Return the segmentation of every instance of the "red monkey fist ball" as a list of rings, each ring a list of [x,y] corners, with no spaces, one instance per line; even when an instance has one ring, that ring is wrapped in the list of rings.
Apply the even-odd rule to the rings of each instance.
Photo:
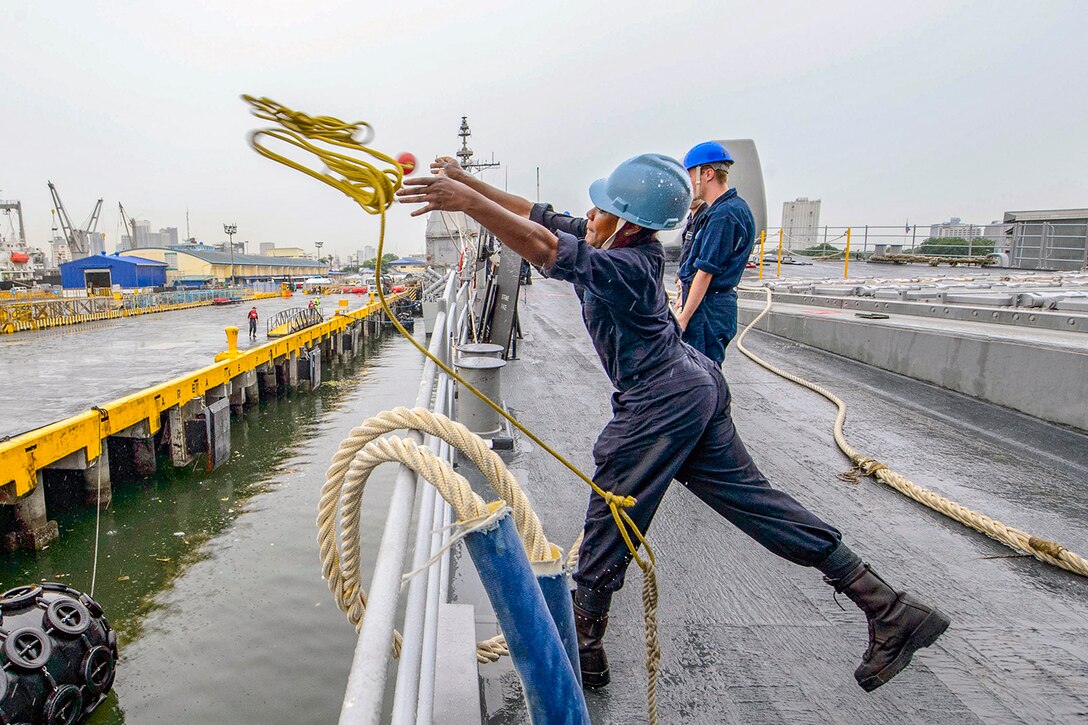
[[[405,175],[411,175],[416,167],[416,159],[414,155],[408,152],[404,152],[397,157],[396,161],[402,168]]]

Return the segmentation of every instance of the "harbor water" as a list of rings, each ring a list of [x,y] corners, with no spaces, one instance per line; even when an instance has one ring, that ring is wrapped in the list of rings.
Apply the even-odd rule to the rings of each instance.
[[[338,714],[355,642],[355,631],[336,607],[321,575],[315,524],[319,496],[329,459],[349,430],[371,414],[414,400],[422,365],[420,355],[398,335],[366,343],[362,357],[326,370],[320,389],[265,401],[232,420],[233,453],[228,463],[210,474],[198,467],[175,470],[162,458],[157,475],[130,483],[115,479],[112,503],[101,512],[97,573],[92,572],[96,537],[96,512],[82,507],[64,510],[49,500],[50,514],[60,525],[61,538],[43,551],[7,554],[0,564],[0,584],[4,589],[39,581],[58,581],[87,592],[93,588],[119,638],[121,658],[113,691],[90,723],[212,723],[331,722]],[[158,315],[156,320],[185,334],[154,338],[147,318],[104,325],[93,332],[104,341],[88,355],[108,355],[137,339],[141,348],[153,351],[165,344],[201,337],[194,330],[208,326],[212,351],[221,348],[222,327],[195,320],[218,312],[208,309]],[[396,467],[379,467],[367,487],[363,517],[382,517]],[[201,366],[211,358],[174,348],[181,371]],[[378,540],[363,522],[363,551],[372,563]],[[0,358],[6,368],[15,365],[8,347]],[[4,401],[5,416],[16,417],[9,401]]]

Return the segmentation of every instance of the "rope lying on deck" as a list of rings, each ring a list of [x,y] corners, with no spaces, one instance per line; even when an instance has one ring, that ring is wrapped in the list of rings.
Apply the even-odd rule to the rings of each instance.
[[[1044,562],[1083,576],[1088,576],[1088,560],[1056,542],[1036,536],[979,513],[913,482],[882,463],[859,452],[848,443],[842,431],[846,415],[846,405],[842,399],[820,386],[783,370],[752,353],[744,344],[745,335],[771,310],[772,300],[771,289],[762,287],[739,286],[744,291],[764,291],[766,302],[764,309],[735,339],[738,350],[761,366],[774,373],[821,395],[836,405],[838,412],[834,426],[834,437],[838,447],[854,462],[855,468],[839,477],[856,483],[861,475],[870,476],[938,512],[1019,551],[1029,554]]]

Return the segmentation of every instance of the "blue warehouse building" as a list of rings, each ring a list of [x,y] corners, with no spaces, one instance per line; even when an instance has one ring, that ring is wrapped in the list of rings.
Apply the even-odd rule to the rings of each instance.
[[[60,264],[62,288],[67,289],[110,289],[116,284],[124,290],[156,288],[163,287],[166,283],[167,263],[133,256],[108,255],[104,253]]]

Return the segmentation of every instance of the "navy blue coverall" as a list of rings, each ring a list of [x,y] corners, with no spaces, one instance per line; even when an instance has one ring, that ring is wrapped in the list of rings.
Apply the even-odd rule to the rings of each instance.
[[[772,552],[801,565],[814,566],[824,562],[841,541],[841,534],[785,493],[771,488],[745,449],[730,417],[730,392],[719,368],[680,339],[679,327],[669,311],[663,284],[664,251],[649,229],[621,249],[598,250],[585,243],[586,220],[557,214],[546,204],[536,204],[529,217],[558,235],[558,259],[543,271],[546,276],[572,282],[582,304],[583,319],[599,357],[616,391],[612,396],[613,417],[594,444],[595,482],[606,490],[638,499],[628,512],[641,531],[646,532],[660,502],[672,480],[677,479],[720,514]],[[622,587],[631,556],[602,497],[590,495],[575,582],[591,590],[614,592]]]
[[[747,203],[738,196],[735,189],[728,189],[703,213],[696,216],[691,229],[693,239],[690,250],[683,260],[678,272],[681,282],[685,304],[697,271],[702,270],[713,277],[702,301],[690,319],[683,333],[683,340],[704,354],[720,366],[724,360],[726,346],[737,333],[736,285],[740,282],[754,243],[755,233],[755,222]]]
[[[678,260],[679,266],[683,266],[689,255],[694,242],[695,226],[700,217],[706,212],[708,206],[704,202],[695,210],[690,212],[682,235],[681,250]]]

